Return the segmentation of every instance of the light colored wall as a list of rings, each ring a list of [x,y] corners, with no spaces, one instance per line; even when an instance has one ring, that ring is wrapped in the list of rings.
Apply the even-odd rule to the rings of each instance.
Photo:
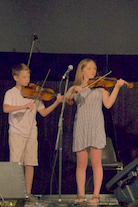
[[[0,0],[0,52],[10,52],[14,51],[19,52],[30,52],[33,39],[33,33],[36,33],[40,41],[39,42],[35,41],[34,48],[34,52],[51,53],[100,54],[138,54],[138,0]]]

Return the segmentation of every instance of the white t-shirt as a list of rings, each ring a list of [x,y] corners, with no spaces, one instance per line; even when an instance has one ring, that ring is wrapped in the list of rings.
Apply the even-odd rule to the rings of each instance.
[[[13,87],[6,92],[4,98],[4,103],[2,104],[7,104],[13,106],[22,106],[30,102],[34,103],[34,110],[26,109],[24,109],[12,112],[9,113],[9,132],[15,133],[27,138],[36,138],[37,134],[37,128],[36,115],[37,111],[39,111],[43,108],[45,107],[42,101],[36,100],[35,102],[33,99],[25,98],[22,95],[20,90],[19,90],[15,87]]]

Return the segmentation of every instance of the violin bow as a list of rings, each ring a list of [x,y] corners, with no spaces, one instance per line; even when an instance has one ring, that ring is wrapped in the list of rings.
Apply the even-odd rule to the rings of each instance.
[[[43,82],[42,86],[41,86],[38,94],[34,102],[35,104],[36,100],[38,100],[40,94],[43,88],[46,81],[51,70],[52,69],[49,69],[47,74]]]
[[[111,71],[109,71],[109,72],[102,76],[98,79],[91,83],[83,87],[84,88],[88,86],[92,85],[96,83],[100,80],[107,76],[111,73],[113,72]]]

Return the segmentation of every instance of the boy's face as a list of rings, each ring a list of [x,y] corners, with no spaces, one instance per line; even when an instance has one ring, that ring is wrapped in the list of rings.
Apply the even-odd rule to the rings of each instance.
[[[16,85],[23,87],[21,86],[27,86],[29,84],[30,80],[30,74],[29,70],[27,71],[22,71],[24,70],[20,71],[20,72],[19,76],[16,76],[15,74],[14,79],[16,81]]]

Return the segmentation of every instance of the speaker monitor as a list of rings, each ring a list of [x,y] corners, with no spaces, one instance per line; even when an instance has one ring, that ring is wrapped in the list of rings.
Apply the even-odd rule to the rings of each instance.
[[[5,200],[16,199],[14,200],[22,199],[26,200],[25,199],[27,196],[26,185],[25,183],[24,172],[23,165],[22,167],[21,163],[7,162],[0,162],[0,199]]]
[[[137,158],[126,166],[123,170],[116,174],[106,185],[107,190],[112,191],[113,191],[115,195],[118,200],[120,205],[124,207],[125,206],[126,206],[130,203],[135,202],[138,198],[138,158]]]

